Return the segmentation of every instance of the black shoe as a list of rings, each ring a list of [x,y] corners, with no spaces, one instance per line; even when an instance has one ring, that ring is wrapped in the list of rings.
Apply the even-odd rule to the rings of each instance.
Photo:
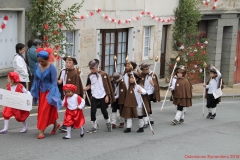
[[[178,123],[179,122],[175,119],[171,121],[174,125],[177,125]]]
[[[212,115],[211,114],[210,119],[214,119],[216,115],[216,113]]]
[[[179,122],[181,125],[184,121],[184,119],[180,119]]]
[[[60,127],[59,126],[59,130],[64,131],[62,132],[67,132],[67,127],[63,125]]]
[[[212,115],[211,113],[207,113],[209,114],[205,117],[209,119]]]
[[[128,133],[131,132],[131,128],[126,128],[126,130],[124,130],[124,133]]]
[[[150,121],[151,124],[154,124],[154,121]]]
[[[143,128],[139,128],[137,131],[137,133],[145,132],[144,131],[144,129]]]
[[[144,124],[143,128],[148,128],[148,124]]]
[[[84,127],[83,130],[83,134],[80,134],[80,137],[83,137],[84,135]]]
[[[64,135],[63,139],[71,139],[69,138],[65,136]]]

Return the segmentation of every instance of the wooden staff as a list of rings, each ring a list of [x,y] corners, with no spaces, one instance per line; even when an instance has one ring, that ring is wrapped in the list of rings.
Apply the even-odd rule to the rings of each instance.
[[[128,53],[125,60],[126,62],[127,64],[128,62]],[[125,65],[123,71],[124,74],[125,69]]]
[[[203,62],[204,76],[204,85],[206,82],[206,69],[207,65],[205,61]],[[204,115],[205,101],[205,95],[206,89],[204,86],[203,91],[203,117]]]
[[[161,112],[165,103],[168,92],[172,82],[173,74],[175,70],[176,66],[177,68],[177,64],[180,60],[180,58],[179,56],[176,60],[173,70],[171,76],[168,87],[167,92],[166,92],[164,100],[162,105],[161,110]]]
[[[77,67],[77,73],[79,74],[82,85],[84,85],[83,81],[80,74],[81,74],[81,71],[79,67],[77,65],[76,69]],[[87,90],[85,93],[91,107],[91,102],[88,95]]]
[[[149,125],[151,129],[153,136],[154,134],[154,132],[151,124],[149,120],[149,116],[147,112],[146,107],[142,98],[142,96],[139,97],[141,97],[141,101],[144,107],[144,109],[146,113]],[[133,68],[131,64],[130,65],[131,73],[134,79],[135,85],[137,85],[136,80],[133,73]]]
[[[117,71],[117,56],[115,54],[114,59],[115,67],[116,73]]]
[[[155,71],[156,65],[156,64],[158,61],[159,57],[157,55],[155,58],[155,62],[153,72],[152,77],[152,79]]]

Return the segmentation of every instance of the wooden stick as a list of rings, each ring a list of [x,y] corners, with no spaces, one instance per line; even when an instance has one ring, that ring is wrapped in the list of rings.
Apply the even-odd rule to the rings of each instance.
[[[128,53],[125,60],[127,64],[128,61]],[[123,74],[125,71],[125,67],[124,65]]]
[[[158,61],[158,56],[155,57],[155,62],[153,72],[152,77],[152,79],[155,72],[156,64]]]
[[[117,63],[116,65],[117,60],[117,56],[115,54],[114,58],[115,66],[116,73],[117,71]]]

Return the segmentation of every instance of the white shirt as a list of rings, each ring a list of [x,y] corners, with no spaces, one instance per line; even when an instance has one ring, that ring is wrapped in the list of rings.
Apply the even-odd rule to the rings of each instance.
[[[152,81],[152,76],[150,74],[153,72],[151,71],[150,70],[149,74],[146,75],[144,83],[144,88],[147,92],[148,95],[150,95],[154,93],[154,86],[150,84],[151,79]]]
[[[216,68],[217,76],[216,78],[211,78],[211,80],[210,80],[208,85],[206,85],[206,87],[208,90],[208,94],[213,94],[213,91],[217,90],[218,88],[219,81],[221,77],[221,74]]]
[[[29,91],[28,92],[24,86],[22,88],[22,92],[26,94],[31,94]],[[19,85],[17,85],[12,86],[11,84],[11,91],[14,92],[16,91],[16,87]]]
[[[177,82],[177,76],[175,75],[172,80],[171,89],[172,91],[175,90],[176,80]]]
[[[134,88],[134,92],[138,106],[138,108],[142,108],[142,104],[143,102],[141,96],[142,93],[142,95],[148,94],[147,93],[147,91],[139,85],[136,85]],[[138,91],[139,89],[143,92],[140,94]]]
[[[66,83],[67,75],[65,77],[66,70],[64,70],[66,69],[62,70],[60,78],[61,79],[63,80],[63,87]]]
[[[84,108],[85,104],[85,100],[84,99],[80,97],[81,98],[81,102],[82,103],[78,104],[78,95],[76,94],[75,93],[72,97],[68,97],[67,100],[67,104],[68,104],[67,108],[70,110],[76,110],[77,108],[82,109]],[[62,105],[64,105],[65,99],[66,96],[65,95],[63,102],[62,100]]]
[[[123,79],[126,85],[127,89],[129,88],[129,78],[128,73],[125,73],[124,77],[123,75]]]
[[[29,75],[27,70],[27,66],[26,63],[22,57],[17,54],[15,56],[14,54],[13,63],[14,72],[17,72],[18,73],[20,78],[20,82],[29,82]]]
[[[100,99],[105,97],[106,93],[103,85],[102,76],[98,73],[97,72],[98,76],[98,79],[97,76],[95,74],[91,74],[89,77],[91,82],[91,92],[93,97],[97,99]]]

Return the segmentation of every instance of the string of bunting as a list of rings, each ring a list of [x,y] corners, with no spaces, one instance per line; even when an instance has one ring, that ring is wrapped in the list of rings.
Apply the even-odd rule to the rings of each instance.
[[[3,21],[0,27],[0,34],[6,27],[6,25],[8,20],[8,16],[6,14],[3,19]]]
[[[214,11],[217,7],[218,0],[213,0],[214,3],[212,8]],[[202,1],[204,5],[205,4],[207,7],[209,5],[210,1],[211,0],[204,0]]]
[[[152,20],[164,23],[168,23],[172,21],[173,20],[175,20],[175,18],[168,18],[166,19],[158,17],[150,13],[152,12],[148,11],[141,11],[139,15],[137,16],[132,17],[134,18],[130,18],[123,20],[118,19],[114,18],[111,17],[106,14],[102,13],[102,10],[99,8],[95,8],[95,12],[91,11],[88,13],[90,14],[86,13],[86,15],[82,15],[78,18],[79,17],[75,17],[76,19],[85,20],[87,18],[91,17],[95,15],[95,13],[100,14],[101,14],[102,18],[106,21],[109,21],[111,23],[115,23],[119,25],[131,23],[133,21],[139,21],[140,19],[141,18],[145,16],[151,18]]]

